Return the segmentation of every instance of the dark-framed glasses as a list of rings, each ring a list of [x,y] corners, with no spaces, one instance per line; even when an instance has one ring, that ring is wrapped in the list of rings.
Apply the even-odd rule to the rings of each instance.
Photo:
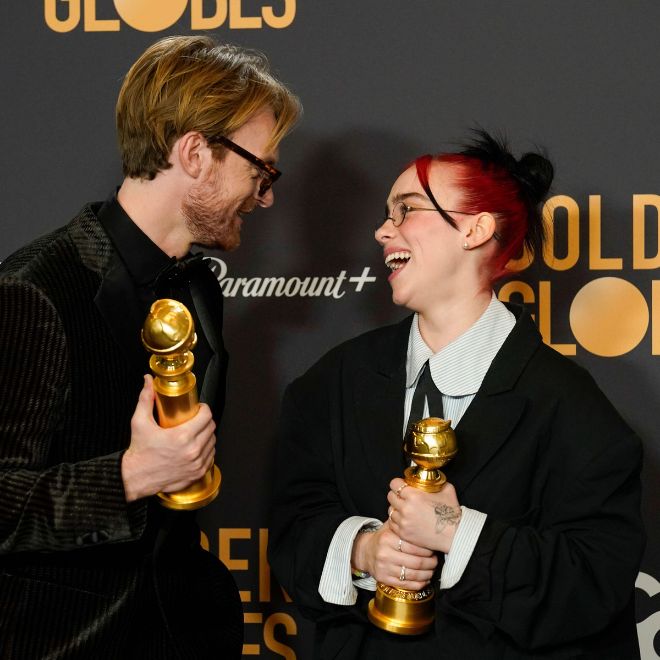
[[[391,220],[395,227],[401,226],[409,212],[418,211],[428,211],[439,212],[446,221],[444,214],[455,213],[468,215],[472,215],[474,214],[460,211],[443,209],[432,207],[416,207],[408,205],[402,201],[398,201],[393,206],[391,212],[385,211],[385,220]]]
[[[239,145],[224,136],[213,136],[207,138],[207,143],[218,143],[240,156],[255,166],[260,170],[261,178],[259,186],[258,195],[262,198],[277,180],[281,177],[282,172],[276,168],[271,164],[264,161]]]
[[[402,201],[396,202],[393,206],[391,212],[389,212],[386,205],[384,222],[390,219],[395,227],[399,227],[404,221],[408,213],[416,211],[431,211],[439,213],[450,225],[456,229],[458,228],[454,220],[449,214],[452,213],[466,215],[474,215],[476,213],[445,209],[441,207],[433,199],[434,207],[417,207],[411,206]],[[499,242],[501,238],[498,232],[493,232],[493,238]]]

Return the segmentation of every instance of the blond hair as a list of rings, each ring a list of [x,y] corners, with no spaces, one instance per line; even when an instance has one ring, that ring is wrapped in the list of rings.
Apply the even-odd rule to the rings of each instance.
[[[206,137],[231,135],[262,109],[269,108],[275,113],[276,125],[268,147],[276,146],[297,120],[301,112],[300,101],[284,85],[271,74],[267,58],[261,53],[230,45],[218,44],[208,36],[176,36],[161,39],[147,49],[133,65],[126,75],[118,97],[116,112],[117,133],[124,175],[133,178],[153,179],[159,171],[172,167],[168,160],[172,146],[177,139],[189,131],[198,131]],[[214,146],[215,153],[220,153],[223,148]]]

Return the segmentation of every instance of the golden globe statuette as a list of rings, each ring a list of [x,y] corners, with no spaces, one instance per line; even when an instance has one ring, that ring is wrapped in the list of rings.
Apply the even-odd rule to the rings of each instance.
[[[177,426],[195,415],[199,407],[196,379],[192,371],[194,360],[192,352],[197,340],[192,317],[185,305],[173,299],[158,299],[151,307],[142,329],[141,336],[143,345],[152,355],[149,362],[153,375],[159,426],[166,428]],[[203,507],[215,499],[219,491],[221,479],[220,469],[214,465],[204,476],[183,490],[169,493],[159,492],[158,496],[162,505],[174,510],[193,510]]]
[[[404,471],[404,479],[408,485],[429,492],[439,492],[447,480],[440,468],[455,456],[457,449],[456,437],[451,427],[451,421],[433,417],[429,417],[414,424],[406,435],[403,448],[405,456],[415,464]],[[378,583],[375,598],[370,601],[368,611],[369,620],[379,628],[401,635],[415,635],[424,633],[432,627],[434,619],[434,589],[430,585],[419,591],[408,590]]]

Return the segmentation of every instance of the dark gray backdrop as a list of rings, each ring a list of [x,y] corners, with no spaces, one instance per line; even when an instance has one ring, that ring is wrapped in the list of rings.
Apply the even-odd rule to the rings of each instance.
[[[283,387],[331,346],[359,332],[399,318],[405,313],[391,305],[384,266],[373,236],[390,185],[407,162],[420,153],[445,149],[475,123],[508,133],[517,151],[544,144],[557,167],[555,194],[570,196],[579,205],[579,260],[573,268],[560,272],[538,263],[514,279],[529,283],[538,299],[539,281],[551,282],[552,343],[576,343],[569,321],[572,300],[584,284],[602,277],[618,277],[636,285],[652,312],[649,329],[635,349],[617,357],[598,357],[577,344],[575,359],[588,368],[645,443],[644,506],[650,540],[638,584],[638,621],[644,660],[660,658],[660,534],[658,530],[660,443],[656,431],[660,378],[651,340],[655,315],[655,334],[660,337],[660,295],[652,306],[652,286],[658,270],[632,268],[632,206],[634,194],[660,195],[658,36],[660,5],[653,1],[576,0],[479,2],[475,0],[336,0],[332,2],[273,0],[190,0],[179,22],[160,32],[141,32],[121,21],[121,0],[12,0],[2,3],[2,96],[0,124],[3,209],[0,260],[25,242],[66,222],[86,201],[104,198],[121,179],[114,134],[114,104],[123,74],[144,48],[161,35],[191,33],[191,4],[201,7],[207,17],[227,5],[235,16],[260,16],[264,6],[294,16],[287,28],[231,29],[228,20],[211,32],[220,39],[266,51],[279,75],[302,97],[306,113],[296,132],[283,143],[275,207],[250,217],[243,227],[243,245],[237,253],[213,255],[223,260],[227,278],[284,277],[292,293],[298,277],[333,276],[335,297],[235,295],[227,298],[225,336],[231,355],[228,409],[219,434],[219,459],[225,477],[220,498],[201,515],[210,550],[228,561],[245,596],[247,655],[309,658],[310,629],[269,579],[263,556],[274,425]],[[602,256],[622,258],[623,270],[591,269],[588,254],[595,240],[588,221],[589,196],[602,196]],[[48,7],[63,22],[80,5],[83,18],[72,30],[56,33],[45,22]],[[646,216],[646,257],[658,253],[658,215],[652,208]],[[152,18],[176,0],[134,0]],[[567,255],[565,217],[557,215],[557,258]],[[348,279],[363,274],[377,279],[361,285]],[[248,442],[258,451],[242,452]]]

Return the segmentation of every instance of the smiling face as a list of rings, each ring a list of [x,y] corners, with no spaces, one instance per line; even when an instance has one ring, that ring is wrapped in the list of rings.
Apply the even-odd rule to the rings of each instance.
[[[181,210],[194,243],[205,246],[229,251],[239,247],[242,218],[258,206],[269,207],[275,202],[272,188],[259,197],[259,187],[263,174],[257,167],[241,156],[228,150],[221,161],[213,160],[211,166],[200,181],[192,186],[182,203]],[[273,113],[269,110],[264,110],[253,117],[230,137],[232,141],[266,162],[274,165],[277,155],[276,150],[268,147],[276,125]]]
[[[394,184],[387,200],[387,208],[390,213],[397,202],[403,202],[410,207],[426,209],[408,211],[402,224],[397,227],[388,218],[376,232],[375,238],[383,248],[385,263],[392,271],[388,279],[392,288],[393,301],[414,311],[423,313],[455,296],[465,292],[465,285],[473,280],[478,262],[463,246],[470,223],[470,216],[451,214],[458,226],[458,230],[450,226],[435,209],[422,188],[413,165],[401,174]],[[451,165],[436,162],[431,165],[429,183],[435,197],[442,208],[451,209],[461,209],[462,193],[455,180],[454,169]]]

